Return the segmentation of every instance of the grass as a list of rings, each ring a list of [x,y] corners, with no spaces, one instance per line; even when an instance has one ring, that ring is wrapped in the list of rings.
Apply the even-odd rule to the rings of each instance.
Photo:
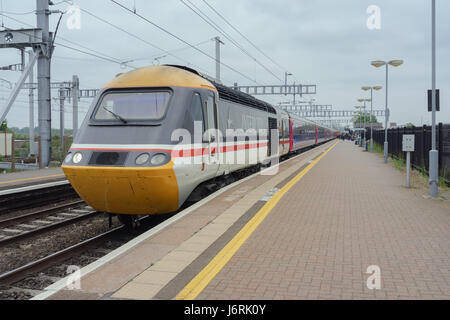
[[[406,161],[403,159],[390,157],[392,164],[394,168],[400,171],[406,171]],[[424,178],[426,186],[428,186],[428,181],[429,177],[427,173],[426,172],[425,168],[421,168],[420,170],[415,168],[412,168],[411,172],[416,175]],[[450,191],[450,187],[447,184],[443,177],[439,177],[439,188],[446,191]],[[384,155],[384,146],[374,143],[374,152],[379,154]]]

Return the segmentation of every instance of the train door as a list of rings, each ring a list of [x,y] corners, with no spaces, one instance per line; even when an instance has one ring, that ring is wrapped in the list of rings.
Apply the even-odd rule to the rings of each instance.
[[[293,150],[294,145],[293,144],[293,121],[290,117],[289,119],[289,152],[292,152]]]
[[[282,155],[284,151],[284,128],[285,122],[284,124],[284,119],[281,119],[279,125],[280,123],[279,138],[279,143],[280,155]]]
[[[269,117],[268,120],[268,155],[269,159],[273,155],[277,155],[278,153],[279,139],[276,134],[278,132],[277,127],[277,120],[278,119]]]
[[[207,125],[208,129],[207,134],[206,141],[208,144],[208,153],[207,157],[208,167],[208,171],[212,176],[216,176],[219,169],[219,151],[220,153],[219,145],[218,122],[218,116],[217,103],[216,105],[214,94],[210,93],[207,98],[206,103]]]
[[[284,147],[283,154],[287,154],[289,151],[289,118],[287,118],[283,121],[285,122],[284,135]]]
[[[318,144],[318,128],[319,127],[315,126],[315,144]]]

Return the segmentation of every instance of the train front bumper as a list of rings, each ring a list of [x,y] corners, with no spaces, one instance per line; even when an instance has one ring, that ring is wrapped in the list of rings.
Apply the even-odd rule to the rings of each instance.
[[[81,198],[97,211],[106,212],[117,214],[139,214],[139,215],[168,213],[176,211],[179,206],[179,194],[177,180],[173,168],[173,163],[171,162],[161,167],[152,167],[148,168],[138,167],[102,167],[80,166],[63,166],[62,168],[69,181]]]

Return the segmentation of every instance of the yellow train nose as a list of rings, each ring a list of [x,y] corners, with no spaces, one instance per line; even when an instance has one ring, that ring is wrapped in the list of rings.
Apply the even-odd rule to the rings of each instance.
[[[137,167],[99,167],[63,166],[62,169],[73,187],[80,196],[86,202],[97,211],[119,214],[157,214],[173,212],[177,210],[179,206],[178,186],[172,161],[164,166],[147,168]]]

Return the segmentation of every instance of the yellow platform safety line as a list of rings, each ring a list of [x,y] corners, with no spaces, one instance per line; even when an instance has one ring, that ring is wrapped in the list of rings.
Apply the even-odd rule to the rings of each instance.
[[[178,294],[175,298],[177,300],[194,300],[212,280],[216,276],[256,229],[286,193],[330,151],[340,142],[337,142],[327,150],[298,174],[298,175],[291,180],[274,195],[255,215],[214,258],[210,262],[206,267],[197,274]]]
[[[6,181],[0,182],[0,184],[5,184],[19,182],[29,181],[34,180],[38,180],[48,178],[52,178],[61,177],[65,175],[63,174],[59,174],[55,175],[43,176],[40,177],[28,178],[13,180]]]

